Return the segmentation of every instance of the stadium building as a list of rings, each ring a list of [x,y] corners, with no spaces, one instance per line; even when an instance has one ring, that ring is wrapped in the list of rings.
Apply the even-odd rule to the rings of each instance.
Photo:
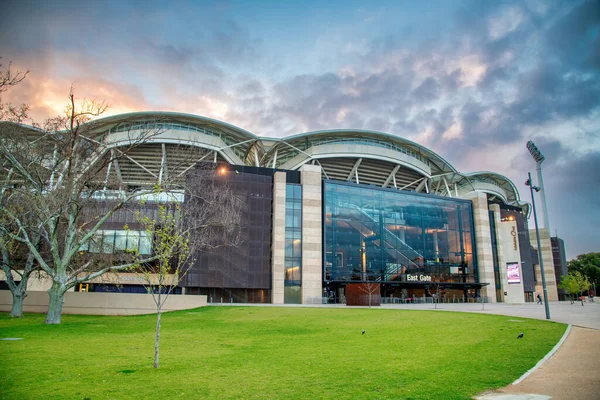
[[[309,132],[283,138],[261,137],[227,123],[199,116],[176,113],[139,112],[106,117],[92,122],[95,130],[117,148],[151,125],[161,131],[113,163],[106,171],[106,179],[115,179],[130,189],[153,185],[164,176],[186,178],[200,161],[219,164],[220,179],[226,181],[236,197],[245,205],[242,224],[243,244],[234,248],[225,247],[199,254],[193,267],[180,283],[181,295],[206,295],[210,302],[313,303],[331,302],[344,303],[358,290],[368,285],[382,302],[430,301],[435,298],[451,302],[474,301],[478,296],[490,302],[520,303],[534,300],[536,292],[541,293],[539,258],[543,257],[549,300],[558,300],[551,244],[548,232],[542,230],[541,252],[536,249],[535,233],[528,228],[529,205],[520,199],[518,190],[508,178],[493,172],[460,172],[432,150],[398,136],[373,131],[344,129]],[[124,214],[116,213],[105,225],[102,250],[116,249],[124,236],[123,225],[130,222]],[[129,292],[143,292],[134,279],[124,274],[117,290]],[[151,252],[151,241],[141,231],[136,238],[140,252]],[[103,291],[113,290],[98,281],[76,290]]]

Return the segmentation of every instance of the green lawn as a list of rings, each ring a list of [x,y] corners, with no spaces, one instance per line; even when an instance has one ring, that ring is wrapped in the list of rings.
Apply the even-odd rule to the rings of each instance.
[[[30,314],[19,320],[11,320],[6,313],[0,314],[0,337],[20,337],[20,341],[0,341],[0,399],[170,399],[177,398],[200,399],[275,398],[336,399],[466,399],[480,392],[509,384],[530,368],[556,344],[566,329],[564,324],[511,317],[448,312],[377,309],[269,307],[206,307],[202,309],[164,314],[162,327],[160,370],[152,369],[155,316],[105,317],[64,315],[62,325],[43,326],[44,316]],[[526,332],[524,339],[516,339],[520,331]]]

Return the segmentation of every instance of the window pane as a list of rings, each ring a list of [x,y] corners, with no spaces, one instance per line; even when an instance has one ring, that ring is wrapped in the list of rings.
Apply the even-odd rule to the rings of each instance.
[[[138,249],[139,245],[139,240],[140,232],[136,231],[131,231],[128,233],[127,240],[127,250],[131,250],[134,251]]]
[[[143,255],[147,255],[151,254],[152,248],[151,244],[151,240],[148,236],[146,232],[140,232],[139,249],[139,253]]]
[[[127,238],[127,231],[115,231],[115,244],[114,249],[115,247],[115,252],[121,252],[126,250]]]

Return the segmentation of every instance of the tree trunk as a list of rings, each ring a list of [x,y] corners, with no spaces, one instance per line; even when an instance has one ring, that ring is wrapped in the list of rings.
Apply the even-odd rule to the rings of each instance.
[[[161,314],[160,309],[157,313],[156,333],[155,338],[155,343],[154,364],[154,368],[158,368],[159,366],[159,342],[160,336],[161,318]]]
[[[21,280],[18,285],[15,286],[14,290],[12,290],[13,299],[13,303],[11,311],[11,317],[23,318],[23,302],[27,295],[27,290],[28,280],[30,275],[32,271],[28,271],[28,269],[26,269],[21,278]]]
[[[13,302],[10,315],[11,317],[22,318],[23,316],[23,302],[26,296],[26,292],[22,290],[18,290],[20,289],[20,286],[17,290],[13,291],[12,296],[13,294]]]
[[[62,311],[64,300],[64,295],[66,291],[65,287],[59,283],[53,282],[52,287],[48,290],[49,296],[49,302],[48,311],[46,319],[45,324],[61,324]]]

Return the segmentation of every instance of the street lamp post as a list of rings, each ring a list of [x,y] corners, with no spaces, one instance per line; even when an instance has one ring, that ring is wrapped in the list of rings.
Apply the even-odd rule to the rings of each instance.
[[[535,204],[534,193],[534,189],[537,193],[541,190],[540,187],[534,186],[531,179],[531,173],[528,173],[528,179],[525,184],[530,187],[534,219],[538,250],[538,255],[541,272],[544,300],[546,316],[546,319],[550,319],[550,312],[549,308],[546,281],[544,272],[543,257],[541,249],[541,245],[538,224]]]

